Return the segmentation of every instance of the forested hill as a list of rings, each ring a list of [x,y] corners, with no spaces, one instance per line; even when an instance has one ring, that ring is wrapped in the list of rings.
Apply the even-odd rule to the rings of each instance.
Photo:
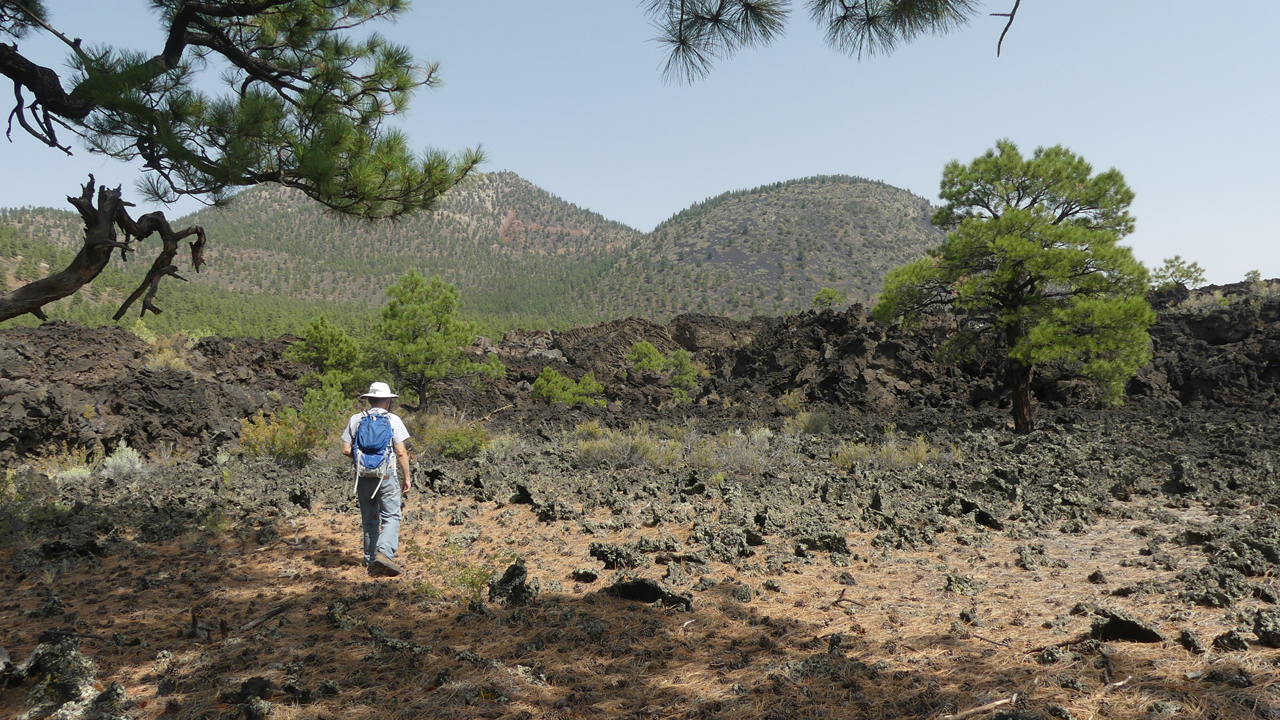
[[[411,268],[438,275],[460,287],[468,316],[495,327],[559,327],[634,314],[662,319],[681,312],[697,311],[742,316],[790,311],[806,307],[819,287],[832,286],[859,301],[877,292],[886,270],[922,255],[941,236],[928,226],[929,204],[923,199],[882,183],[844,176],[822,176],[729,193],[690,206],[647,235],[567,202],[507,171],[482,175],[446,196],[435,212],[396,222],[370,223],[337,219],[296,192],[274,186],[252,188],[235,197],[226,209],[208,209],[174,221],[175,227],[203,224],[208,234],[207,264],[201,273],[184,273],[193,283],[164,282],[157,304],[172,312],[146,322],[157,329],[181,328],[183,322],[221,334],[271,334],[301,327],[316,312],[366,325],[389,283]],[[66,265],[82,237],[77,214],[60,209],[0,210],[0,271],[10,287]],[[85,293],[49,309],[51,315],[96,325],[110,315],[114,303],[137,284],[154,251],[154,239],[142,245],[142,262],[114,263]]]
[[[606,275],[603,294],[613,315],[631,307],[641,314],[660,316],[682,311],[727,312],[734,315],[774,314],[807,308],[818,288],[833,287],[853,301],[865,301],[880,291],[884,275],[890,269],[923,256],[928,248],[941,242],[942,235],[930,225],[931,207],[928,200],[884,183],[848,176],[818,176],[727,193],[694,205],[663,222]]]
[[[208,209],[178,222],[203,224],[210,238],[210,280],[230,289],[290,294],[294,297],[371,304],[382,303],[384,288],[406,271],[416,268],[428,275],[438,274],[461,289],[467,305],[480,315],[516,317],[527,322],[574,323],[599,319],[589,297],[600,276],[641,234],[635,230],[564,201],[509,172],[484,174],[446,196],[436,211],[396,222],[373,223],[335,218],[297,192],[273,186],[250,189],[235,198],[229,211]]]

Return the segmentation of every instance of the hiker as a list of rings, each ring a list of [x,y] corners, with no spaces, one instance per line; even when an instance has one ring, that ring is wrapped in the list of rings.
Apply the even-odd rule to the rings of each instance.
[[[371,575],[399,576],[402,571],[393,561],[398,545],[398,532],[402,517],[401,508],[402,495],[410,490],[409,456],[404,443],[410,436],[401,418],[390,412],[392,400],[398,398],[386,383],[373,381],[368,391],[360,396],[369,400],[369,409],[351,417],[341,437],[343,455],[354,458],[356,479],[354,485],[362,516],[364,561]]]

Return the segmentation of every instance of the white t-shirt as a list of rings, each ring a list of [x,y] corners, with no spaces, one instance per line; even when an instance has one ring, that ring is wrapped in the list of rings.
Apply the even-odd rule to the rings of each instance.
[[[384,413],[389,415],[393,438],[393,444],[401,444],[411,437],[400,417],[381,408],[371,408],[366,411],[351,417],[347,426],[341,436],[341,441],[348,444],[353,444],[354,436],[358,429],[361,420],[367,414],[379,414]]]

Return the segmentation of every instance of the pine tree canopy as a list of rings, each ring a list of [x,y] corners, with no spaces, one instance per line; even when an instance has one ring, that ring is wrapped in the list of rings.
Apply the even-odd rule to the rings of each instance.
[[[1119,241],[1135,227],[1128,210],[1134,196],[1117,170],[1096,173],[1083,158],[1060,146],[1038,149],[1027,159],[1006,139],[968,165],[953,160],[944,170],[940,196],[947,203],[934,215],[934,224],[950,229],[945,241],[925,258],[889,272],[875,315],[880,320],[915,320],[932,311],[949,310],[955,314],[956,328],[945,349],[957,358],[993,346],[1007,359],[1009,389],[1013,392],[1015,426],[1019,432],[1030,432],[1029,389],[1033,367],[1055,361],[1076,367],[1079,373],[1098,382],[1108,400],[1119,402],[1125,382],[1149,360],[1147,329],[1155,319],[1146,299],[1147,271]]]
[[[150,55],[65,37],[56,28],[56,10],[73,11],[72,3],[37,0],[0,0],[0,73],[14,82],[16,101],[9,121],[47,145],[71,153],[66,135],[75,135],[88,150],[124,160],[141,159],[147,171],[138,188],[149,200],[170,201],[186,194],[221,203],[236,187],[271,182],[299,189],[338,213],[367,219],[392,218],[430,208],[439,196],[468,176],[483,157],[477,149],[452,156],[436,150],[414,151],[405,135],[386,122],[404,111],[415,89],[439,85],[438,66],[416,62],[409,51],[366,29],[378,20],[394,21],[409,5],[401,0],[151,0],[167,40]],[[22,37],[39,32],[51,33],[68,46],[72,71],[64,74],[31,61],[19,50]],[[218,72],[225,86],[219,94],[205,93],[199,77]]]

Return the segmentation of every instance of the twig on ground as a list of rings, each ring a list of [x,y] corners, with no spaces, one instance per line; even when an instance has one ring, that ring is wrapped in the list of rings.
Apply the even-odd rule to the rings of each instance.
[[[239,632],[244,632],[252,629],[289,609],[292,605],[286,604],[272,609],[262,615],[239,628]]]
[[[839,597],[831,602],[831,606],[839,606],[840,603],[845,602],[865,608],[867,605],[854,599],[845,597],[846,591],[848,589],[842,588]]]
[[[1011,697],[999,700],[955,714],[947,715],[942,716],[942,720],[957,720],[991,712],[1003,706],[1015,703],[1018,697],[1018,693],[1014,693]]]
[[[976,633],[968,633],[975,638],[999,646],[1008,648],[1012,647],[1008,640],[1000,641],[992,640]]]
[[[98,640],[106,642],[108,638],[96,634],[82,633],[53,629],[44,631],[45,634],[63,637],[70,637],[92,639]]]
[[[509,404],[491,412],[485,416],[473,422],[483,422],[488,421],[491,417],[499,412],[512,408],[515,405]]]

